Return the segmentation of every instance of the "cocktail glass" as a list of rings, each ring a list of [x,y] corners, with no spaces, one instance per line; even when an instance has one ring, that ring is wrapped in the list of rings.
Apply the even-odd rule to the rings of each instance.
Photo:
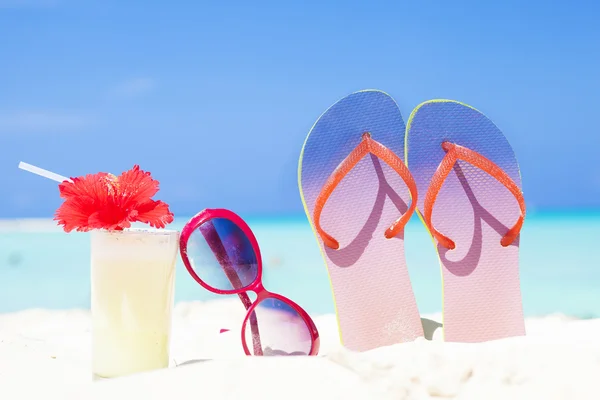
[[[170,230],[134,229],[126,229],[122,231],[95,230],[91,232],[91,300],[92,322],[92,366],[94,379],[118,377],[144,371],[168,367],[172,311],[173,305],[176,257],[178,253],[179,232]]]

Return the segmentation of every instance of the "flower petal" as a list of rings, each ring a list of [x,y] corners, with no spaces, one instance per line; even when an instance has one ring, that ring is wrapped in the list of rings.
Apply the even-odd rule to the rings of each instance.
[[[136,220],[140,222],[146,223],[155,228],[164,228],[168,224],[173,222],[175,216],[170,211],[167,204],[161,201],[148,200],[148,201],[138,205],[137,208],[138,214]]]
[[[121,206],[126,207],[134,203],[142,204],[152,198],[159,191],[159,182],[151,177],[151,174],[140,169],[139,165],[134,165],[133,169],[123,172],[117,179],[117,192],[116,197]]]
[[[56,212],[54,220],[58,221],[58,225],[62,225],[66,233],[74,230],[86,232],[94,228],[88,224],[89,217],[102,203],[106,203],[110,197],[109,193],[111,189],[106,178],[107,174],[103,173],[99,173],[78,178],[72,178],[72,182],[64,182],[59,185],[60,194],[65,200]]]
[[[130,210],[119,207],[114,201],[114,199],[110,199],[113,200],[104,204],[101,208],[97,208],[88,218],[88,225],[93,229],[105,229],[110,230],[127,228],[131,226],[130,222],[134,221],[137,214],[137,210]]]
[[[88,226],[92,229],[121,230],[125,228],[129,228],[131,224],[130,214],[119,208],[114,208],[110,209],[102,209],[95,212],[88,217]],[[137,215],[137,212],[133,212]]]
[[[75,229],[78,231],[88,231],[91,229],[88,225],[88,219],[90,214],[94,212],[95,208],[93,199],[89,197],[82,197],[80,198],[71,198],[63,203],[56,212],[54,220],[58,221],[58,225],[62,225],[65,232],[70,232]]]
[[[59,188],[60,196],[65,199],[76,196],[85,196],[94,198],[97,197],[101,197],[107,194],[106,185],[106,177],[109,175],[105,173],[99,173],[97,174],[91,174],[84,176],[86,177],[71,178],[72,182],[66,181],[59,184]]]

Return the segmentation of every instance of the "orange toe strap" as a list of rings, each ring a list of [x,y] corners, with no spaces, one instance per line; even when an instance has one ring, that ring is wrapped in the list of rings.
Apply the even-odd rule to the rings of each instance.
[[[408,210],[386,230],[385,237],[389,239],[397,235],[404,227],[410,218],[416,206],[417,198],[417,189],[413,178],[408,169],[399,157],[390,150],[380,143],[371,138],[370,133],[364,133],[360,143],[338,166],[330,176],[324,185],[316,200],[313,216],[316,231],[322,239],[325,245],[333,249],[339,249],[339,242],[323,230],[320,223],[320,218],[324,207],[327,201],[337,186],[343,179],[358,163],[365,156],[370,153],[374,155],[383,161],[402,177],[410,192],[412,200]],[[347,218],[352,218],[351,212]]]
[[[505,235],[501,240],[501,245],[505,247],[513,243],[518,236],[523,224],[525,213],[525,201],[521,190],[515,182],[497,165],[482,155],[474,151],[456,144],[448,142],[443,142],[442,147],[446,152],[446,154],[432,178],[431,182],[424,201],[424,219],[427,226],[432,234],[438,241],[443,246],[449,249],[455,249],[455,244],[452,240],[435,229],[432,224],[432,210],[440,190],[444,182],[458,160],[463,160],[484,171],[501,183],[513,194],[519,205],[521,213],[518,219],[514,225]]]

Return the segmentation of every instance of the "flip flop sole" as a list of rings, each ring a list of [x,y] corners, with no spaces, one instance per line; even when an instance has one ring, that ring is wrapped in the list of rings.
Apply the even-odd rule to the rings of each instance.
[[[457,247],[453,250],[448,250],[433,239],[440,259],[443,284],[443,319],[445,340],[455,342],[480,342],[525,334],[519,275],[519,238],[506,248],[501,245],[501,239],[520,216],[519,205],[513,195],[493,177],[465,162],[459,160],[444,182],[434,206],[432,214],[432,225],[439,231],[454,241]],[[512,148],[500,130],[484,115],[470,106],[450,100],[432,100],[419,105],[410,115],[406,135],[406,153],[405,158],[417,185],[419,196],[417,207],[420,217],[424,210],[424,200],[434,174],[446,154],[440,144],[446,140],[479,153],[500,167],[521,188],[519,167]]]
[[[367,155],[352,169],[336,188],[323,209],[320,226],[340,242],[340,248],[336,250],[327,247],[316,232],[313,217],[316,200],[326,181],[339,164],[356,148],[365,132],[399,156],[403,154],[405,125],[398,107],[391,97],[381,91],[369,90],[354,93],[335,103],[317,121],[307,137],[299,160],[299,185],[304,208],[313,228],[329,273],[342,344],[349,349],[360,351],[411,340],[424,335],[404,256],[404,242],[403,233],[387,240],[384,235],[386,229],[405,212],[410,201],[409,191],[399,175],[373,155]]]

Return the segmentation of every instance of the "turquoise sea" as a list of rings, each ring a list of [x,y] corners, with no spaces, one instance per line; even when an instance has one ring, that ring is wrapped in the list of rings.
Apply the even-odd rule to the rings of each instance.
[[[521,235],[521,279],[525,312],[528,316],[543,315],[559,312],[582,318],[600,317],[600,258],[598,254],[600,230],[600,211],[594,212],[530,212]],[[90,303],[89,234],[81,233],[64,234],[51,220],[22,221],[0,221],[0,312],[10,312],[30,308],[88,308]],[[332,313],[334,309],[327,274],[316,240],[304,215],[290,217],[246,218],[260,244],[265,267],[264,282],[267,289],[283,294],[293,299],[313,314]],[[421,314],[441,312],[441,292],[439,266],[436,253],[428,234],[418,218],[412,218],[406,229],[406,255],[413,285]],[[222,297],[205,291],[190,278],[179,261],[176,282],[176,301],[207,300]],[[180,229],[188,219],[180,218],[168,228]]]

